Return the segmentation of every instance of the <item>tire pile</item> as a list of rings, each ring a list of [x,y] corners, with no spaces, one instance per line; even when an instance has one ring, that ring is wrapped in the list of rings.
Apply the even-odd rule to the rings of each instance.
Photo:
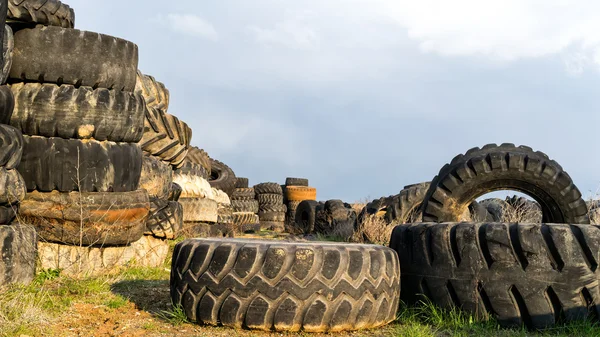
[[[286,178],[285,186],[283,186],[284,194],[284,201],[287,207],[286,224],[286,231],[297,234],[301,233],[301,230],[295,226],[295,219],[296,211],[300,203],[305,200],[311,200],[313,201],[317,199],[317,192],[316,188],[310,187],[308,179],[300,178]]]
[[[251,233],[260,231],[260,222],[258,214],[259,210],[259,205],[258,200],[255,199],[255,193],[254,188],[250,188],[248,178],[244,178],[238,177],[236,181],[235,188],[231,196],[231,202],[233,210],[233,222],[237,232],[242,233]]]
[[[259,205],[259,211],[258,215],[260,221],[261,229],[268,230],[272,230],[278,232],[284,232],[287,208],[284,203],[283,192],[281,185],[271,182],[254,185],[254,190],[256,199]]]

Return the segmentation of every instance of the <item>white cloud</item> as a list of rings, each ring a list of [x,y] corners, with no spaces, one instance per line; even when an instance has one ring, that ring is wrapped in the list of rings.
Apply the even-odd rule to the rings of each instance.
[[[209,40],[216,41],[219,39],[219,35],[212,24],[196,15],[188,14],[168,14],[166,18],[170,27],[175,31],[197,37],[204,38]]]
[[[314,26],[312,28],[308,18],[311,13],[295,14],[284,21],[278,23],[272,28],[264,28],[253,25],[246,28],[254,37],[258,42],[267,45],[280,45],[291,49],[306,50],[315,48],[318,44],[320,38]]]

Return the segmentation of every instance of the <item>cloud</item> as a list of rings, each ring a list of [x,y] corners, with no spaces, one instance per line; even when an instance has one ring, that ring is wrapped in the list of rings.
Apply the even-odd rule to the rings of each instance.
[[[315,48],[319,43],[320,38],[314,27],[311,27],[310,23],[307,19],[307,15],[298,14],[276,24],[271,28],[264,28],[253,25],[247,27],[247,31],[251,33],[258,42],[265,45],[279,45],[291,49],[306,50]]]
[[[197,37],[215,41],[219,40],[219,35],[212,24],[196,15],[188,14],[167,14],[166,19],[167,23],[173,31],[178,32]]]

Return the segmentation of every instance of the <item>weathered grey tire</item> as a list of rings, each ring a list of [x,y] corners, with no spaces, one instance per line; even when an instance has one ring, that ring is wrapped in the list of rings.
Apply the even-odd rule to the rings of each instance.
[[[9,76],[10,71],[12,64],[12,55],[14,48],[14,37],[13,32],[9,25],[5,25],[3,41],[3,62],[4,62],[0,76],[0,83],[5,84]]]
[[[24,144],[24,139],[20,131],[11,126],[2,124],[0,127],[0,166],[10,170],[18,167],[22,159]]]
[[[184,210],[183,217],[184,222],[211,222],[216,223],[218,219],[218,205],[216,201],[210,199],[188,198],[183,198],[179,200]]]
[[[275,194],[282,195],[283,191],[281,185],[274,183],[266,182],[268,183],[263,183],[255,185],[254,188],[255,193],[257,196],[263,194]]]
[[[84,192],[123,192],[134,191],[138,189],[142,167],[142,152],[138,145],[129,143],[100,142],[93,140],[83,140],[55,138],[47,138],[35,136],[24,136],[23,157],[18,169],[25,180],[29,191],[36,190],[46,192],[57,190],[63,192],[79,191]]]
[[[499,146],[491,144],[483,147],[469,150],[466,154],[455,157],[450,164],[445,165],[432,182],[423,203],[423,220],[429,222],[458,221],[460,216],[472,201],[484,194],[501,189],[512,189],[528,194],[542,206],[543,222],[550,223],[589,223],[588,210],[579,190],[574,184],[571,178],[560,165],[541,152],[534,152],[531,148],[524,146],[517,147],[512,144],[503,144]]]
[[[102,246],[127,245],[140,239],[145,231],[147,218],[150,208],[148,195],[145,189],[131,192],[106,192],[92,193],[82,192],[61,193],[56,191],[48,193],[34,192],[29,193],[20,205],[19,219],[25,223],[35,226],[41,239],[46,241],[73,245]]]
[[[192,131],[187,124],[181,121],[176,117],[168,114],[159,109],[147,108],[146,113],[144,132],[142,139],[139,143],[144,151],[149,154],[159,157],[163,160],[169,162],[176,168],[182,167],[190,145],[192,135]]]
[[[324,204],[320,202],[307,200],[301,202],[298,206],[295,217],[295,221],[297,228],[301,229],[304,234],[309,234],[314,233],[316,217],[316,213],[324,209]]]
[[[249,179],[247,178],[236,177],[236,183],[235,185],[236,189],[239,188],[248,188],[249,184]]]
[[[181,305],[186,315],[191,321],[206,324],[263,330],[322,332],[331,332],[372,328],[384,325],[395,320],[399,302],[400,280],[400,268],[397,255],[390,249],[381,246],[322,243],[308,243],[229,239],[214,240],[204,239],[190,239],[177,244],[173,255],[170,284],[172,301],[176,305]]]
[[[171,201],[178,201],[183,191],[180,185],[174,182],[171,185],[170,192],[169,190],[168,200]]]
[[[8,14],[7,18],[11,21],[23,22],[26,23],[57,26],[65,28],[74,28],[75,17],[74,10],[67,5],[57,0],[8,0]]]
[[[8,226],[0,226],[0,285],[3,287],[13,283],[24,284],[28,284],[34,279],[37,256],[37,236],[34,226],[15,224]]]
[[[228,224],[211,223],[195,222],[184,222],[183,237],[206,238],[219,238],[232,237],[235,235],[234,230],[234,225]]]
[[[260,205],[280,205],[284,203],[283,195],[279,194],[272,194],[268,193],[270,194],[256,194],[256,199]]]
[[[34,28],[28,28],[17,31],[14,35],[15,42],[10,77],[13,81],[35,81],[98,88],[105,88],[132,92],[135,87],[138,58],[138,47],[132,42],[106,35],[91,32],[47,26],[38,26]]]
[[[209,180],[210,185],[214,188],[224,191],[228,196],[232,195],[235,189],[236,177],[233,171],[230,167],[219,161],[210,158],[211,166],[211,176]]]
[[[486,199],[478,203],[485,208],[489,215],[485,222],[507,222],[506,217],[506,212],[511,210],[512,206],[505,201],[501,199],[495,198],[489,198],[491,199]]]
[[[229,206],[223,206],[219,205],[218,208],[218,212],[217,223],[222,224],[233,224],[234,222],[233,215],[233,211],[231,207]]]
[[[0,206],[8,206],[17,204],[25,198],[27,191],[24,180],[17,170],[7,170],[4,168],[0,167]]]
[[[212,174],[211,173],[211,169],[212,169],[210,158],[206,152],[202,149],[192,146],[191,148],[190,146],[188,153],[186,157],[189,161],[194,163],[199,164],[204,168],[208,175]]]
[[[183,227],[183,208],[178,202],[155,199],[150,202],[151,208],[146,224],[146,228],[145,235],[151,235],[158,238],[172,239],[176,238]]]
[[[232,194],[231,196],[231,200],[255,200],[255,193],[254,188],[236,188]]]
[[[11,125],[21,130],[24,134],[36,136],[82,139],[92,138],[99,141],[130,142],[137,142],[141,139],[144,132],[144,123],[146,107],[142,96],[127,92],[111,90],[105,88],[77,87],[70,85],[59,85],[48,83],[17,83],[10,86],[15,98],[15,108],[12,116],[8,116]]]
[[[259,204],[259,211],[263,212],[267,212],[286,213],[287,211],[287,206],[283,204]]]
[[[233,215],[233,223],[236,225],[240,226],[252,224],[258,224],[260,220],[257,214],[250,212],[234,212]]]
[[[309,180],[305,178],[295,178],[289,177],[287,178],[286,179],[285,186],[293,186],[308,187],[309,185]]]
[[[142,166],[139,187],[141,189],[145,189],[148,193],[150,198],[167,199],[173,182],[173,171],[171,165],[168,164],[153,156],[144,156]]]
[[[154,77],[142,74],[138,69],[136,79],[135,92],[143,97],[147,105],[148,106],[153,108],[160,109],[166,112],[168,111],[169,103],[169,92],[163,83],[156,81]]]
[[[600,228],[595,226],[556,224],[452,223],[399,225],[393,232],[390,246],[398,252],[402,273],[402,298],[405,303],[413,304],[424,296],[434,303],[445,308],[459,307],[468,312],[484,318],[494,316],[502,326],[514,327],[524,325],[530,328],[539,329],[550,327],[558,323],[585,319],[600,314],[600,297],[598,259],[600,248]]]
[[[259,211],[258,215],[260,220],[260,221],[279,222],[285,222],[285,212],[275,212],[263,211]]]
[[[256,214],[259,210],[259,205],[258,201],[254,200],[231,200],[231,207],[232,205],[234,211],[237,212],[248,212]]]

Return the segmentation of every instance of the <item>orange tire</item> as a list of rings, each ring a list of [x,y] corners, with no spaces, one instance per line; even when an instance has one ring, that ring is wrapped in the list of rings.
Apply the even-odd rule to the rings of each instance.
[[[309,187],[293,186],[286,186],[286,196],[288,201],[297,201],[312,200],[316,200],[317,192],[316,188]]]

